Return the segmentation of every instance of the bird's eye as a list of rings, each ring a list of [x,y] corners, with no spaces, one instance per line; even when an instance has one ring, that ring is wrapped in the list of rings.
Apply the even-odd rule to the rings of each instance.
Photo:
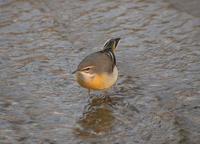
[[[86,72],[90,70],[92,68],[88,67],[86,68],[84,68],[83,71],[87,71]]]
[[[89,66],[84,68],[83,67],[82,71],[90,73],[93,68],[95,67],[93,66]]]
[[[83,70],[88,71],[90,70],[90,68],[86,68]]]

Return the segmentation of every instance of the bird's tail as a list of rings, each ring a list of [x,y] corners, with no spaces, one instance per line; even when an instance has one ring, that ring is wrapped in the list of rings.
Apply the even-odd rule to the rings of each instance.
[[[107,40],[105,44],[104,45],[103,50],[111,50],[113,53],[116,48],[120,40],[120,38],[113,38],[115,39],[111,39]]]

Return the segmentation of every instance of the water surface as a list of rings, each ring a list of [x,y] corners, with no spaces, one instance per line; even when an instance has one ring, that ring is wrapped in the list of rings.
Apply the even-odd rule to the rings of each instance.
[[[97,143],[102,144],[122,144],[198,144],[200,140],[200,36],[200,20],[198,16],[192,15],[186,11],[177,9],[170,3],[165,1],[139,0],[108,1],[104,0],[70,0],[66,1],[60,0],[55,1],[13,0],[0,0],[0,143],[5,144],[15,143],[40,144],[79,144]],[[116,52],[119,75],[117,84],[107,92],[111,99],[105,100],[100,92],[92,92],[92,96],[88,97],[87,90],[79,87],[71,73],[85,56],[100,49],[106,40],[113,37],[122,37]]]

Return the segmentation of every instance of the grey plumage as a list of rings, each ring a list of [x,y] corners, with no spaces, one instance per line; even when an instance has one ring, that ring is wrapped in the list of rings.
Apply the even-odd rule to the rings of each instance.
[[[103,50],[93,53],[84,58],[78,66],[77,70],[74,72],[79,71],[80,71],[88,67],[92,66],[93,73],[94,72],[98,74],[105,72],[108,73],[112,73],[113,71],[113,69],[116,64],[116,59],[114,53],[115,48],[116,48],[118,43],[120,39],[121,38],[114,38],[116,39],[111,39],[107,41],[104,45]]]
[[[98,51],[100,52],[96,52],[91,54],[84,58],[80,64],[78,65],[78,69],[77,69],[78,71],[86,67],[91,66],[96,66],[93,69],[95,73],[100,73],[104,72],[111,73],[113,70],[113,68],[115,64],[111,57],[107,54],[109,53],[105,51]]]

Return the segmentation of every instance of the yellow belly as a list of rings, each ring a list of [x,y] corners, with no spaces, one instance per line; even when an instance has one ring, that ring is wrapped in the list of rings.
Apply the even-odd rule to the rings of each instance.
[[[77,77],[77,80],[80,85],[85,88],[95,90],[101,90],[110,88],[116,81],[118,76],[118,71],[116,67],[115,67],[112,74],[110,74],[104,73],[100,75],[95,75],[93,78],[89,79],[91,78],[87,78],[81,79]]]

